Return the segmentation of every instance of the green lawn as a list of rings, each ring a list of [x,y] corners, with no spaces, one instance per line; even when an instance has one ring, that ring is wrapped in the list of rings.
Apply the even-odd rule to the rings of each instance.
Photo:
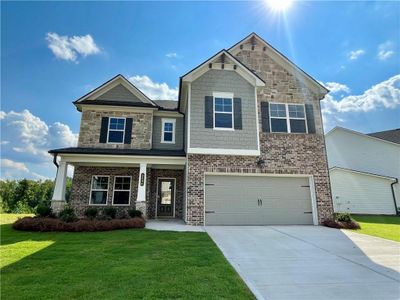
[[[356,231],[356,232],[365,234],[375,236],[400,242],[400,216],[383,216],[377,215],[373,216],[367,215],[351,215],[361,225],[361,229]]]
[[[9,223],[17,217],[0,215],[1,224],[1,244],[0,248],[1,266],[1,299],[152,299],[156,298],[207,299],[227,298],[232,299],[255,299],[251,293],[206,233],[190,232],[186,233],[168,232],[160,232],[148,230],[125,230],[91,233],[50,233],[22,232],[13,230]]]

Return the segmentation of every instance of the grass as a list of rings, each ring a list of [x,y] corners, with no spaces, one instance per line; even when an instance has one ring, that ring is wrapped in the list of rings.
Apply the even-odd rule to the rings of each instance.
[[[400,242],[400,216],[392,216],[370,215],[352,215],[352,218],[359,222],[361,229],[356,232],[365,234],[375,236],[383,238]]]
[[[147,230],[122,230],[106,232],[84,233],[54,233],[22,232],[13,230],[9,223],[16,219],[15,215],[0,215],[1,224],[1,245],[0,249],[1,265],[1,298],[8,299],[146,299],[170,299],[174,298],[189,299],[253,299],[255,298],[206,233],[196,232],[179,233],[175,232],[162,232]]]

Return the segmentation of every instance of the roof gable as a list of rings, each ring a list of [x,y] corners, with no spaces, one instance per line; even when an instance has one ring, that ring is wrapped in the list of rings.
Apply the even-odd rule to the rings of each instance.
[[[366,134],[369,136],[377,138],[391,142],[398,144],[400,144],[400,128],[398,128],[396,129],[383,131]]]
[[[235,55],[242,50],[260,50],[265,51],[268,56],[269,56],[277,63],[289,72],[295,75],[299,79],[304,82],[309,84],[312,88],[316,90],[322,95],[328,94],[329,90],[291,61],[284,55],[263,39],[254,32],[249,35],[228,49],[231,54]]]
[[[265,84],[263,80],[228,52],[228,51],[224,49],[219,52],[187,73],[181,77],[183,82],[191,82],[198,78],[209,70],[212,69],[216,69],[230,71],[235,71],[250,83],[254,86],[264,86]]]
[[[144,94],[129,81],[123,76],[120,74],[113,78],[82,97],[75,101],[74,102],[75,105],[84,104],[90,104],[92,100],[94,104],[101,104],[102,101],[107,102],[126,102],[131,105],[140,104],[138,105],[145,104],[151,106],[157,107],[157,105]]]

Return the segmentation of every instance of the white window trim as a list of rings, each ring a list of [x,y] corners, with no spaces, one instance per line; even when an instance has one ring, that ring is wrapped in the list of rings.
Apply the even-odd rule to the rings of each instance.
[[[307,115],[306,117],[305,104],[303,103],[288,103],[270,102],[269,105],[269,120],[270,132],[279,134],[282,133],[282,134],[286,133],[299,134],[308,134]],[[287,128],[288,132],[276,132],[272,131],[272,124],[271,119],[284,119],[286,120]],[[285,105],[286,117],[279,117],[271,116],[271,104],[278,104]],[[305,122],[305,126],[306,132],[291,132],[290,119],[297,120],[304,120]],[[289,114],[289,105],[299,105],[303,106],[304,114],[304,118],[290,117]]]
[[[108,125],[107,136],[107,144],[124,144],[125,137],[126,123],[126,118],[124,117],[109,117]],[[123,133],[122,142],[109,142],[109,134],[110,130],[115,131],[122,131]],[[110,129],[111,119],[124,119],[124,128],[123,130],[119,129]]]
[[[162,118],[161,127],[162,125],[161,139],[161,143],[175,144],[175,140],[176,124],[176,119],[174,119]],[[171,123],[173,124],[172,137],[172,141],[165,141],[164,139],[165,127],[165,123]]]
[[[112,197],[112,205],[115,206],[130,206],[132,183],[132,176],[114,176],[113,192]],[[128,191],[129,193],[128,204],[114,204],[114,201],[115,191]],[[124,190],[116,189],[115,187],[116,183],[116,179],[117,177],[128,178],[130,179],[129,185],[130,183],[129,190]]]
[[[91,181],[90,184],[89,204],[89,205],[94,206],[107,206],[108,197],[109,183],[110,176],[104,175],[92,175]],[[104,204],[93,204],[92,201],[92,191],[106,191],[106,203]],[[107,183],[107,190],[103,189],[93,189],[93,183],[94,177],[106,177],[108,178]]]
[[[233,93],[221,92],[213,92],[213,129],[215,130],[230,131],[234,131],[234,103],[233,98],[234,100],[234,95]],[[226,114],[231,114],[232,116],[232,127],[230,128],[220,127],[216,127],[215,124],[215,113],[216,115],[215,106],[215,98],[230,98],[232,102],[232,112],[219,112],[217,113]]]

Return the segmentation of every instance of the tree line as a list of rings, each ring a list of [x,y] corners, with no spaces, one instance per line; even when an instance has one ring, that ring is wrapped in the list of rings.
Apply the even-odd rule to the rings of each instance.
[[[36,180],[23,179],[19,180],[0,180],[0,211],[4,213],[34,213],[38,205],[42,204],[50,206],[50,203],[54,188],[54,181],[50,180]],[[66,199],[68,202],[71,192],[72,180],[68,176],[66,187]]]

